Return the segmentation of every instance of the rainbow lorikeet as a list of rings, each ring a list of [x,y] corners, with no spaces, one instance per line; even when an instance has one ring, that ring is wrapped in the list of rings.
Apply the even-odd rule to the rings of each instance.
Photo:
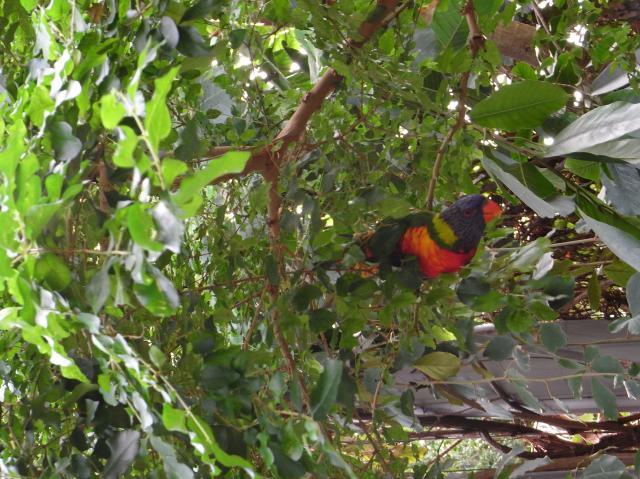
[[[404,256],[416,256],[421,273],[428,278],[432,278],[440,274],[456,272],[471,261],[488,222],[501,214],[502,210],[496,202],[477,194],[462,197],[439,213],[418,213],[409,215],[403,218],[384,222],[373,232],[362,236],[357,239],[368,261],[388,265],[399,266]]]

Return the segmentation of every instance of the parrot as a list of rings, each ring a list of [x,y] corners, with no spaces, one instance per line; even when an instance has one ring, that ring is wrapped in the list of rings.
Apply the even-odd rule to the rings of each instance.
[[[455,273],[471,261],[485,229],[485,225],[502,213],[501,207],[494,201],[479,194],[473,194],[462,197],[439,213],[424,212],[411,214],[403,218],[383,221],[375,231],[356,237],[356,241],[362,250],[367,261],[384,265],[400,266],[402,259],[409,256],[416,256],[420,273],[427,278],[433,278],[444,273]]]

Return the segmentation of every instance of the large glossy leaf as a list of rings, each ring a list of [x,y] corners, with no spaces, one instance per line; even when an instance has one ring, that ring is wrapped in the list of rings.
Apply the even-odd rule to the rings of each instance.
[[[481,160],[484,167],[489,173],[500,181],[524,203],[542,217],[551,218],[557,214],[564,215],[570,214],[574,209],[573,201],[567,197],[559,195],[552,199],[548,200],[543,199],[526,186],[523,179],[518,177],[506,169],[511,169],[517,163],[499,152],[493,152],[498,162],[486,157]]]
[[[627,301],[630,311],[634,315],[640,315],[640,273],[636,273],[628,280],[626,287],[626,293]]]
[[[603,455],[593,460],[589,466],[585,470],[580,479],[618,479],[626,472],[626,466],[617,457],[609,455]]]
[[[107,442],[111,451],[111,455],[102,475],[105,479],[115,479],[125,473],[132,463],[138,453],[140,436],[140,432],[133,430],[118,431],[113,438]]]
[[[635,165],[640,164],[640,139],[636,138],[622,138],[591,146],[582,150],[585,152],[608,159],[619,159]]]
[[[312,412],[314,419],[321,419],[326,416],[335,402],[342,377],[342,361],[331,359],[326,362],[318,383],[312,392],[311,397],[311,402]]]
[[[604,198],[609,203],[620,213],[626,215],[636,215],[640,214],[640,170],[631,165],[621,164],[611,164],[606,166],[606,172],[602,172],[601,179],[604,190]]]
[[[610,63],[593,81],[590,86],[591,91],[591,95],[601,95],[621,88],[629,84],[629,77],[627,72],[621,68]],[[640,63],[640,49],[638,49],[635,54],[637,63]]]
[[[431,25],[440,46],[443,50],[448,47],[457,49],[463,47],[466,42],[468,34],[468,27],[464,17],[460,11],[461,5],[459,1],[449,1],[446,10],[436,10]]]
[[[580,209],[578,210],[588,226],[609,248],[616,256],[640,272],[640,240],[625,231],[591,217]]]
[[[487,98],[476,104],[470,113],[471,120],[482,126],[512,131],[527,128],[533,128],[542,124],[545,119],[565,105],[568,96],[561,87],[547,82],[527,80],[504,86]]]
[[[640,114],[640,104],[633,104],[621,102],[616,102],[596,108],[583,115],[562,131],[554,138],[554,142],[547,151],[546,157],[559,156],[574,152],[584,151],[595,145],[619,138],[628,133],[638,129],[637,119]]]
[[[617,319],[611,322],[609,326],[609,330],[614,333],[618,333],[627,330],[629,334],[636,335],[640,335],[640,315],[635,315],[630,317],[625,317]]]

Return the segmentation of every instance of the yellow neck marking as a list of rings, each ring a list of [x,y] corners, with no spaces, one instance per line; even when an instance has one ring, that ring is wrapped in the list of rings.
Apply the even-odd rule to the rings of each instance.
[[[439,215],[435,215],[432,220],[434,228],[439,240],[443,243],[448,246],[452,246],[458,239],[454,231]]]

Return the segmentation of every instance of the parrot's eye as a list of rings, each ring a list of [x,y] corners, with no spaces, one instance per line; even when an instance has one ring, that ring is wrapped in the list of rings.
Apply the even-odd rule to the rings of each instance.
[[[463,209],[463,214],[465,218],[471,218],[473,215],[473,209],[469,208],[464,210]]]

